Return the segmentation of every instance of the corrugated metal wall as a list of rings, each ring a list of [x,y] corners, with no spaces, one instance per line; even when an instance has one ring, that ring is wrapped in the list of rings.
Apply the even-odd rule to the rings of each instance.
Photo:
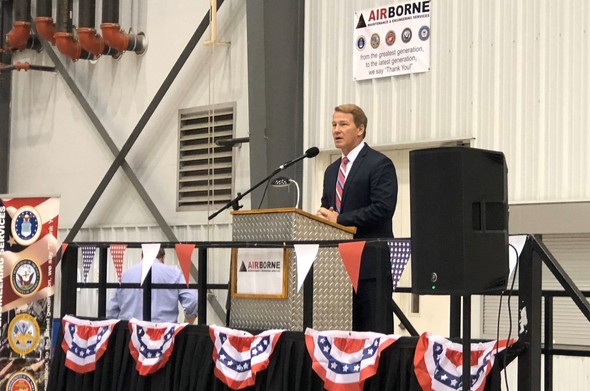
[[[371,145],[392,146],[402,143],[413,143],[454,138],[475,138],[474,147],[503,151],[506,155],[509,171],[509,202],[586,200],[590,198],[590,139],[588,135],[590,96],[588,20],[590,16],[590,3],[586,1],[440,0],[431,0],[431,72],[355,82],[352,77],[354,11],[400,3],[401,1],[358,1],[326,0],[307,2],[306,19],[306,103],[307,144],[329,149],[333,147],[329,126],[334,105],[353,101],[366,109],[369,119],[367,140]]]

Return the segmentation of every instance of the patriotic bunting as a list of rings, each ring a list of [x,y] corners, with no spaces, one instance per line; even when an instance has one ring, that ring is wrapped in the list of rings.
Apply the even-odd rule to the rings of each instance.
[[[330,391],[361,391],[364,385],[364,381],[374,375],[377,371],[381,352],[399,338],[398,336],[369,332],[324,331],[320,332],[308,328],[305,332],[305,339],[308,352],[312,360],[312,368],[324,382],[324,388]]]
[[[210,328],[210,335],[214,345],[213,355],[213,359],[215,366],[214,370],[215,376],[230,388],[234,390],[238,390],[255,384],[255,375],[268,367],[270,357],[278,340],[284,330],[268,330],[255,336],[246,332],[213,325]]]
[[[417,344],[414,359],[415,374],[421,386],[424,391],[450,391],[463,389],[462,377],[463,353],[462,355],[463,346],[459,343],[454,343],[445,338],[424,333],[420,337]],[[471,382],[469,389],[476,391],[484,390],[487,376],[494,364],[496,353],[502,351],[508,346],[513,344],[515,340],[503,340],[484,343],[471,343],[471,372],[470,376]]]
[[[319,248],[319,244],[295,244],[294,248],[297,258],[297,292],[299,292],[304,281],[316,258]]]
[[[353,286],[354,291],[356,292],[358,288],[358,283],[360,272],[361,256],[363,252],[366,241],[358,241],[356,242],[352,242],[340,243],[338,247],[343,263]]]
[[[391,270],[393,283],[393,292],[395,290],[408,261],[410,257],[411,251],[411,244],[410,239],[396,239],[392,241],[388,241],[388,244],[390,255]]]
[[[113,263],[116,271],[118,282],[121,283],[122,272],[123,266],[124,256],[127,246],[126,244],[110,244],[110,251]]]
[[[130,352],[136,362],[136,368],[140,375],[145,376],[152,374],[161,368],[166,365],[172,353],[174,345],[174,338],[188,323],[177,324],[164,322],[160,323],[145,322],[135,319],[131,319],[128,324],[131,335],[129,346]]]
[[[97,362],[106,350],[110,336],[114,327],[118,320],[109,320],[93,322],[79,319],[68,315],[62,319],[62,324],[64,332],[63,340],[61,345],[66,355],[65,366],[75,372],[80,373],[87,373],[95,370]]]
[[[81,249],[83,261],[83,280],[85,284],[87,281],[87,277],[95,256],[96,247],[92,246],[82,246]]]
[[[175,247],[180,266],[184,276],[188,288],[190,279],[189,279],[192,260],[191,261],[193,250],[194,252],[195,245],[191,244],[176,244]]]

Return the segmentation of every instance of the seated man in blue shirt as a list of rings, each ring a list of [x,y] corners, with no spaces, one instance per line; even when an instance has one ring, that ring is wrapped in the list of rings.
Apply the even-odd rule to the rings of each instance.
[[[151,322],[168,322],[177,323],[179,314],[178,307],[178,301],[183,306],[185,315],[184,321],[191,324],[196,320],[198,296],[196,290],[184,289],[152,289],[152,295]],[[143,294],[141,289],[125,289],[119,288],[108,302],[107,309],[107,318],[128,320],[132,318],[143,320]],[[185,280],[180,270],[164,264],[165,250],[160,248],[156,259],[151,267],[152,283],[157,284],[169,284],[173,283],[185,285]],[[123,272],[121,283],[141,283],[142,262]]]

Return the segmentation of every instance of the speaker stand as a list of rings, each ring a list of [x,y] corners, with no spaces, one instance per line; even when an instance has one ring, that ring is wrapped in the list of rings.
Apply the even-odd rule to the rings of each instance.
[[[463,360],[462,367],[463,371],[462,376],[463,385],[462,390],[471,390],[471,377],[470,373],[471,365],[471,295],[467,294],[463,296],[463,344]]]

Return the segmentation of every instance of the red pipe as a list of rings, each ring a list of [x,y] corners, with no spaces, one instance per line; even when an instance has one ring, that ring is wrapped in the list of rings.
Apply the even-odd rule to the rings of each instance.
[[[80,57],[82,49],[80,43],[74,40],[72,33],[64,32],[56,32],[54,36],[58,50],[65,55],[74,61],[77,61]]]
[[[82,27],[77,29],[78,37],[81,48],[97,57],[97,58],[102,55],[105,47],[105,41],[100,35],[96,34],[96,30],[94,28]]]
[[[7,33],[6,38],[6,43],[8,48],[13,50],[17,49],[19,50],[23,50],[27,47],[27,43],[30,37],[30,23],[23,21],[14,21],[12,29]]]
[[[106,45],[120,52],[124,52],[128,49],[129,41],[129,35],[120,29],[120,25],[116,23],[101,23],[101,29],[104,41]]]
[[[55,32],[55,24],[52,17],[36,17],[35,22],[38,36],[43,39],[50,42],[53,45],[55,45],[55,40],[54,36]]]

